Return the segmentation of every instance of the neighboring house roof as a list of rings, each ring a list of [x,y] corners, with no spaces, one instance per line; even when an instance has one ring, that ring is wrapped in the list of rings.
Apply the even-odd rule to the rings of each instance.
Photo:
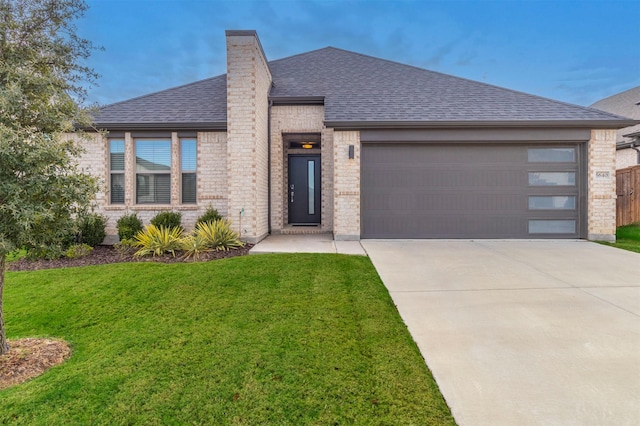
[[[339,128],[378,127],[410,127],[460,125],[544,125],[620,127],[633,122],[613,114],[540,97],[331,47],[317,50],[269,62],[274,84],[269,97],[276,103],[311,103],[324,101],[326,126]],[[224,129],[226,125],[226,74],[103,107],[96,120],[99,127],[116,128],[176,128]]]
[[[615,114],[631,118],[636,120],[640,120],[640,86],[628,90],[603,99],[591,105],[591,108],[594,108]],[[636,124],[619,130],[617,133],[617,144],[619,149],[628,147],[633,143],[640,145],[640,124]]]

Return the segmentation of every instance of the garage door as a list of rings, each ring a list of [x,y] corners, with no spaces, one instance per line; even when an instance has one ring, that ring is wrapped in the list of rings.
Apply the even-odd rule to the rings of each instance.
[[[581,197],[582,177],[580,163],[580,145],[475,144],[383,144],[371,143],[362,145],[361,169],[361,238],[578,238],[583,236],[581,214],[583,201]]]

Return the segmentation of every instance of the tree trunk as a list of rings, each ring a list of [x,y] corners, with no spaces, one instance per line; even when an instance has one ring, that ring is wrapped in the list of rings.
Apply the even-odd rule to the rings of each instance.
[[[3,295],[5,274],[6,258],[5,254],[0,254],[0,355],[6,354],[9,350],[9,346],[6,337],[6,333],[3,314]]]

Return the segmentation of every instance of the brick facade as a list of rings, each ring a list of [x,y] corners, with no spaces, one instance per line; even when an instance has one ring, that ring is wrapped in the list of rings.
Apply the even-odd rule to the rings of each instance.
[[[622,169],[634,166],[640,164],[638,157],[639,156],[638,151],[631,148],[616,150],[616,169]]]
[[[332,132],[327,132],[324,126],[324,107],[320,105],[299,105],[295,106],[272,106],[271,111],[271,226],[273,234],[281,232],[288,222],[288,181],[288,154],[294,152],[289,150],[283,136],[287,134],[298,134],[302,133],[321,134],[321,146],[320,152],[322,164],[321,177],[322,204],[321,223],[321,231],[326,232],[331,232],[333,219],[332,210],[333,196],[332,192],[333,180],[332,168],[333,146],[330,140]],[[299,149],[297,153],[308,153]]]
[[[125,202],[121,204],[110,204],[109,189],[110,174],[109,165],[109,138],[95,133],[89,135],[88,139],[80,139],[76,136],[69,135],[85,148],[85,153],[79,158],[78,163],[81,170],[91,173],[99,179],[100,189],[96,196],[95,212],[107,216],[107,243],[117,242],[116,221],[125,214],[136,213],[146,226],[158,212],[169,210],[182,213],[182,225],[187,229],[192,229],[197,219],[210,206],[217,210],[222,216],[227,216],[227,183],[226,132],[199,132],[197,136],[197,204],[181,204],[180,139],[177,132],[171,132],[172,149],[171,194],[171,203],[166,205],[148,204],[135,204],[135,140],[129,131],[124,134],[125,146]]]
[[[180,135],[181,127],[166,132],[171,142],[171,203],[166,205],[136,204],[136,159],[134,134],[128,131],[118,137],[125,140],[124,204],[110,204],[109,191],[110,170],[108,137],[94,134],[82,143],[88,150],[79,160],[81,169],[90,171],[101,179],[102,187],[96,198],[97,211],[109,217],[107,231],[110,236],[116,235],[116,220],[126,213],[137,212],[146,224],[157,213],[164,210],[180,211],[183,216],[183,225],[188,229],[193,227],[197,218],[210,206],[229,219],[244,241],[257,242],[272,232],[283,232],[288,226],[288,154],[321,154],[321,225],[313,232],[332,232],[337,240],[358,240],[361,233],[360,155],[361,151],[360,132],[355,130],[339,130],[325,127],[325,105],[318,105],[322,98],[316,94],[290,100],[300,105],[280,104],[289,101],[289,97],[269,99],[272,88],[272,74],[255,31],[227,31],[226,120],[226,130],[197,132],[197,199],[195,204],[181,204]],[[615,239],[615,208],[616,130],[593,130],[587,146],[587,221],[588,239]],[[286,137],[295,134],[314,134],[313,142],[320,141],[320,149],[289,148]],[[632,162],[636,154],[634,150],[618,151],[618,168]],[[354,147],[354,159],[349,158],[349,146]],[[223,127],[222,118],[214,123],[216,128]],[[194,129],[194,123],[187,123],[186,129]],[[270,107],[270,100],[277,104]]]
[[[271,75],[259,42],[255,33],[240,31],[227,31],[227,165],[228,213],[234,227],[245,241],[257,242],[268,234],[268,95],[271,85]]]
[[[333,131],[334,164],[334,238],[338,240],[360,240],[360,133],[356,131]],[[354,159],[349,159],[349,145],[354,145]]]
[[[592,130],[590,139],[588,143],[588,168],[587,172],[588,190],[588,205],[587,209],[588,223],[588,239],[614,241],[616,229],[616,163],[615,158],[616,130],[609,129],[605,130]]]

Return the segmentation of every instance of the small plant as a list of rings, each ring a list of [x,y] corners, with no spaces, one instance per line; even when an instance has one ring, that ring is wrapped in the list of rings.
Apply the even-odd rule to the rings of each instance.
[[[160,256],[166,253],[171,253],[175,258],[175,251],[181,248],[182,229],[177,227],[169,228],[162,226],[158,227],[152,224],[147,226],[144,230],[137,233],[135,237],[135,246],[140,249],[133,255],[139,257],[151,255],[156,256]]]
[[[114,248],[117,250],[120,255],[125,255],[130,254],[135,247],[136,246],[136,242],[134,238],[129,239],[125,238],[114,244]]]
[[[66,250],[65,255],[66,257],[74,259],[84,257],[88,255],[92,252],[93,248],[90,245],[82,243],[84,244],[77,244],[73,245]]]
[[[219,214],[217,210],[212,208],[210,205],[206,210],[205,213],[198,217],[196,224],[207,222],[211,222],[222,219],[224,218]]]
[[[191,234],[181,239],[180,245],[184,253],[182,258],[189,259],[199,260],[201,255],[211,250],[208,244],[208,241],[200,235],[195,234]]]
[[[181,224],[181,213],[177,212],[167,211],[163,211],[158,213],[155,217],[151,219],[150,223],[157,227],[174,228],[178,228],[182,229]]]
[[[116,225],[118,230],[118,234],[120,241],[128,239],[133,239],[137,233],[143,230],[143,225],[142,221],[138,218],[136,213],[123,216],[117,221]]]
[[[231,223],[225,219],[220,219],[212,222],[199,223],[194,231],[194,235],[199,236],[207,241],[208,247],[217,251],[243,247],[244,243],[240,241],[237,233],[231,229]]]
[[[106,231],[105,231],[107,220],[105,216],[93,213],[80,217],[78,221],[78,242],[82,244],[86,244],[92,247],[99,245],[103,242],[106,236]]]

